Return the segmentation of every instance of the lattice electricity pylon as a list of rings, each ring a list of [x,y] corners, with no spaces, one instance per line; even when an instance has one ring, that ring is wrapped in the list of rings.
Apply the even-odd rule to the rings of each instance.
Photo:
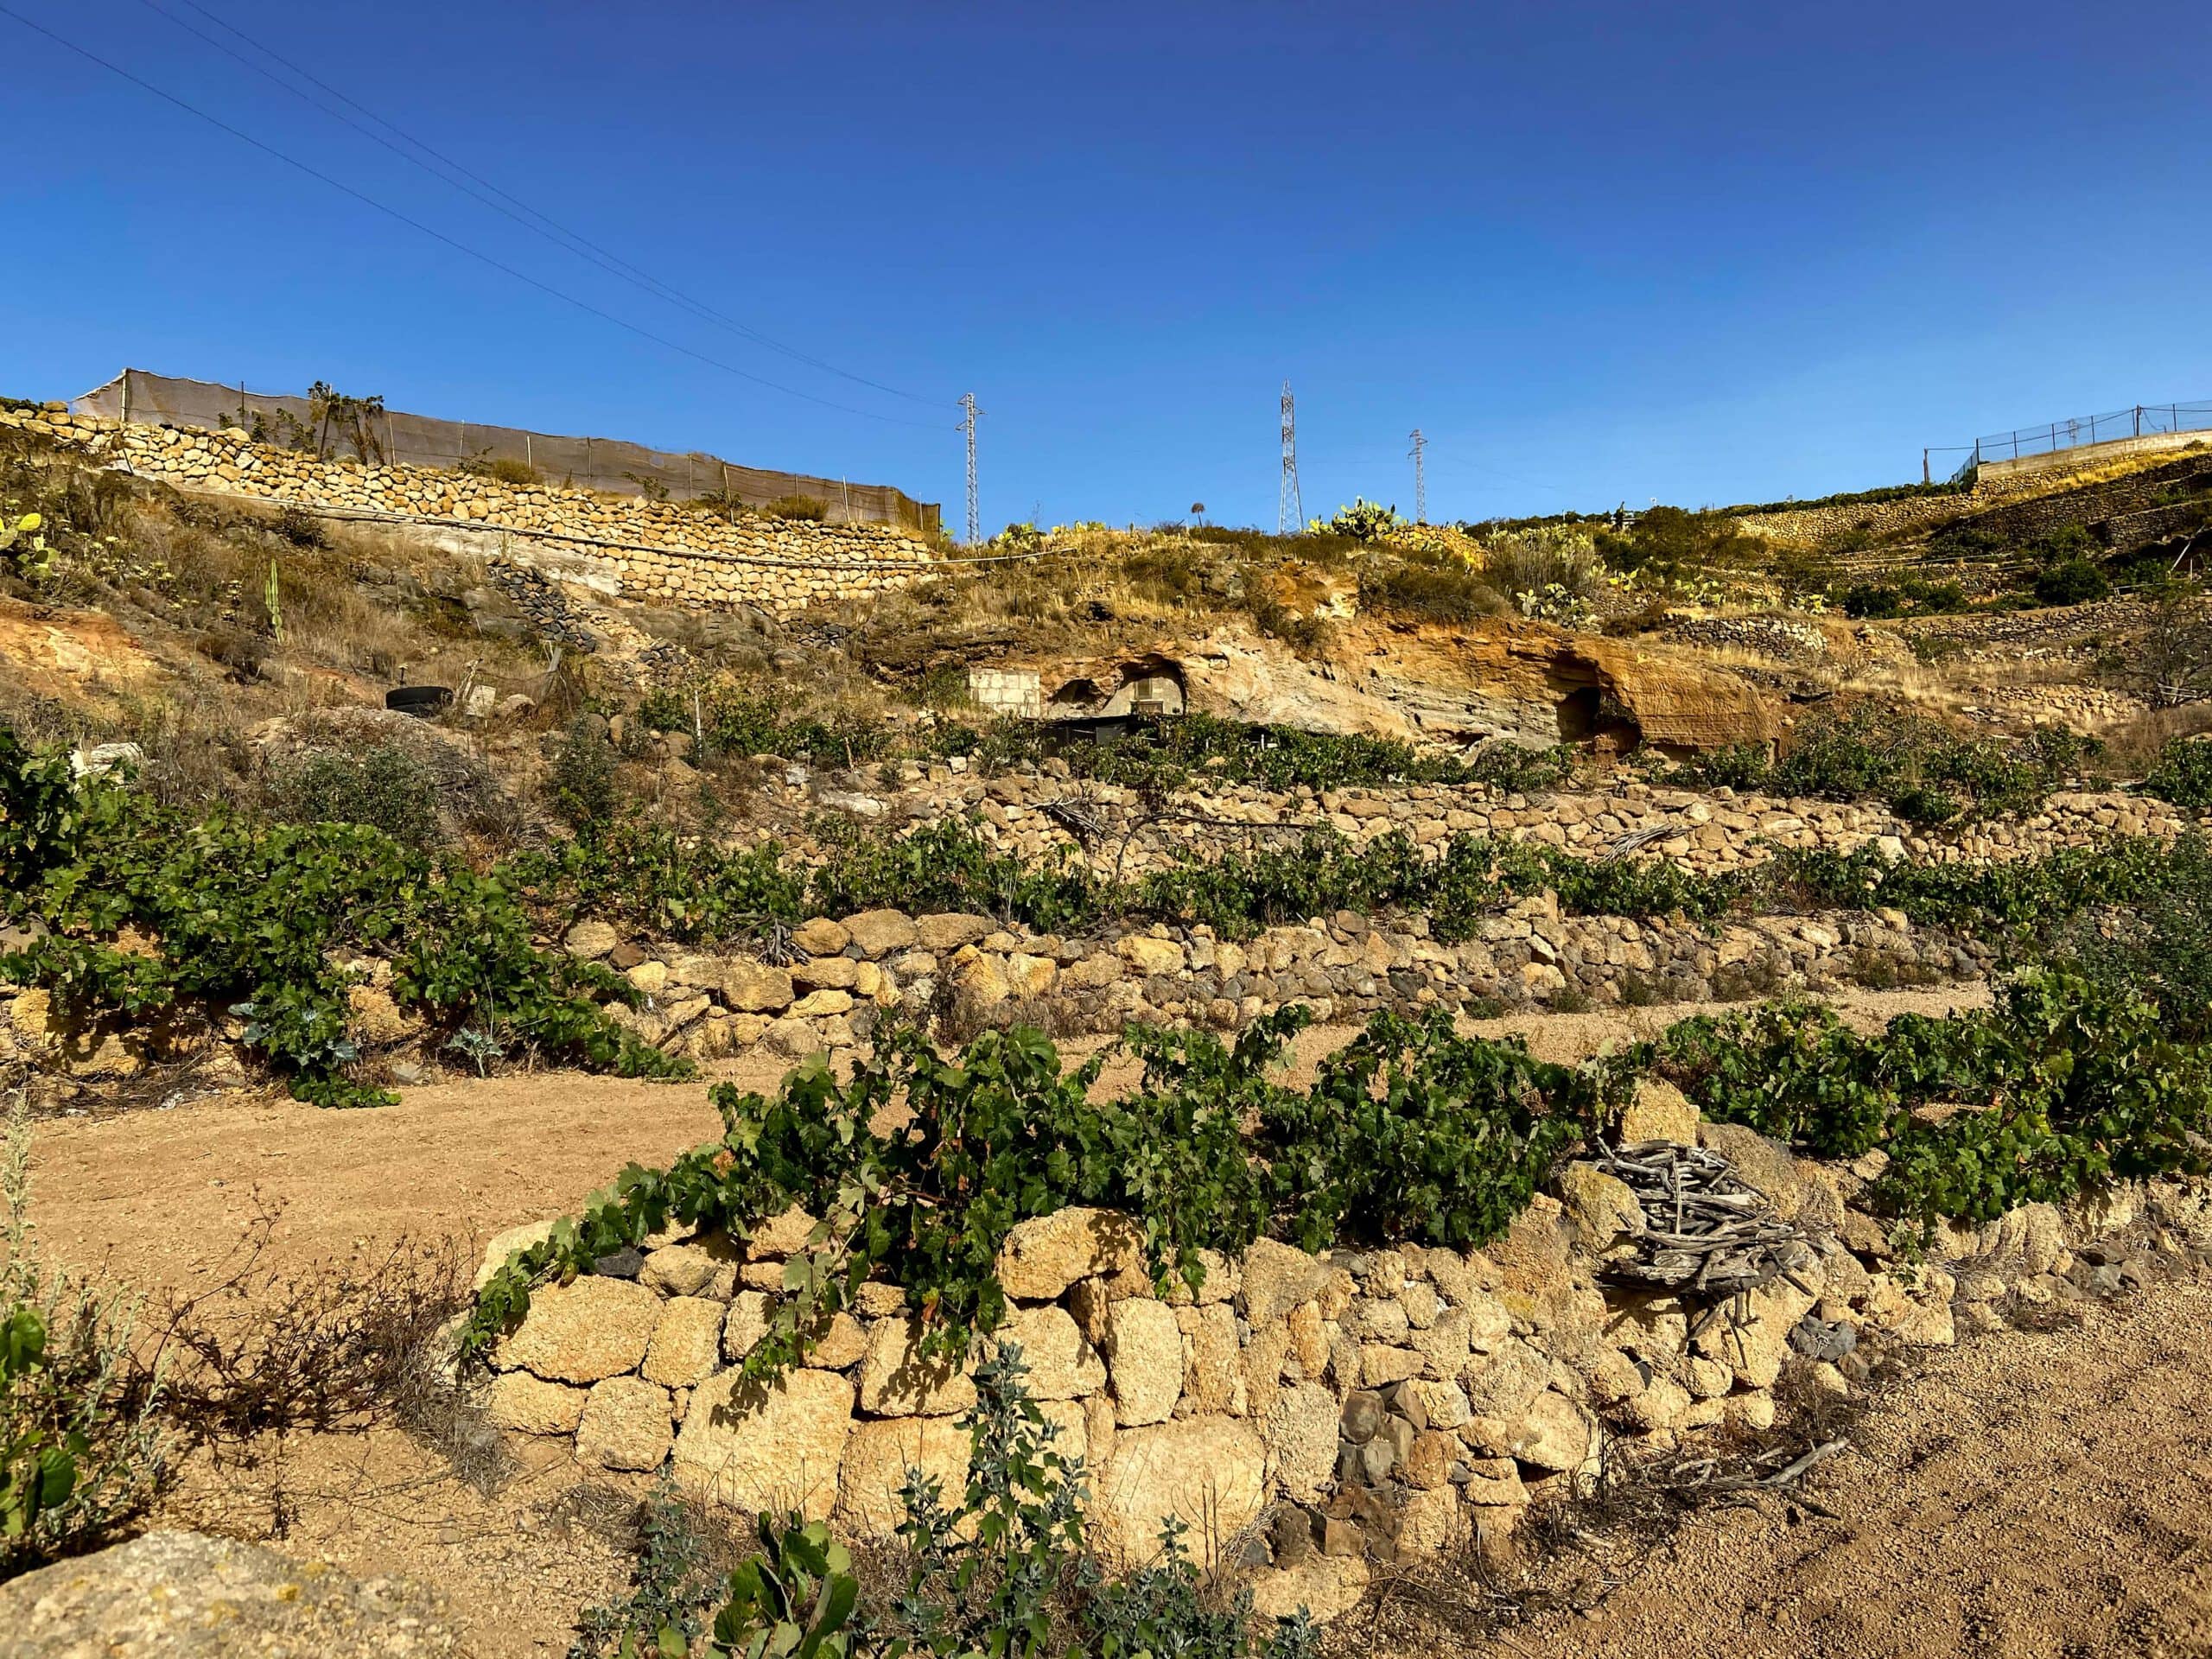
[[[976,421],[979,412],[974,393],[963,393],[959,404],[965,412],[962,426],[965,435],[966,499],[966,542],[970,547],[978,543],[980,536],[976,444]]]
[[[1279,501],[1278,535],[1292,535],[1302,531],[1305,523],[1297,470],[1294,429],[1294,402],[1289,382],[1284,381],[1281,399],[1281,477]]]
[[[1414,462],[1417,524],[1426,524],[1425,467],[1424,463],[1426,440],[1421,429],[1415,427],[1410,434],[1412,448],[1409,453]]]

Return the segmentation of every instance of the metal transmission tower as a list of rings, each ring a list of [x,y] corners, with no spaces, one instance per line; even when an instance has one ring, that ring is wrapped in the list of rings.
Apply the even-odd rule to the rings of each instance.
[[[974,393],[963,394],[958,404],[965,410],[962,428],[965,435],[966,454],[966,540],[969,546],[975,546],[980,539],[976,446],[976,426],[978,410]]]
[[[1284,381],[1281,399],[1281,477],[1279,501],[1278,535],[1294,535],[1302,530],[1305,524],[1296,465],[1294,428],[1294,402],[1289,382]]]
[[[1427,442],[1420,429],[1415,427],[1410,434],[1412,448],[1409,453],[1414,462],[1416,505],[1416,524],[1426,524],[1425,469],[1424,460]]]

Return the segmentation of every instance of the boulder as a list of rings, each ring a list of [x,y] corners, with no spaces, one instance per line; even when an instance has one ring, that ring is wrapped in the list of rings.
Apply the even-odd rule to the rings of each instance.
[[[880,1319],[870,1331],[859,1372],[859,1402],[861,1411],[877,1416],[953,1415],[974,1405],[976,1396],[970,1370],[941,1357],[925,1358],[917,1349],[922,1333],[918,1324],[908,1318]]]
[[[1268,1499],[1265,1448],[1258,1433],[1248,1422],[1219,1418],[1198,1418],[1119,1429],[1105,1476],[1098,1484],[1093,1516],[1105,1552],[1132,1561],[1148,1558],[1156,1552],[1162,1522],[1173,1515],[1191,1528],[1185,1541],[1202,1568],[1212,1567],[1241,1531],[1258,1518]]]
[[[766,1332],[770,1302],[766,1292],[753,1289],[737,1291],[730,1302],[722,1332],[721,1350],[723,1359],[733,1363],[741,1363]]]
[[[1618,1130],[1620,1143],[1630,1144],[1649,1141],[1669,1141],[1686,1146],[1697,1146],[1700,1114],[1678,1087],[1662,1080],[1648,1077],[1638,1078],[1630,1103],[1624,1109]]]
[[[948,954],[979,942],[997,930],[997,924],[989,918],[961,912],[940,912],[921,916],[913,922],[919,947],[936,954]]]
[[[580,1462],[610,1471],[646,1471],[659,1468],[671,1445],[672,1402],[667,1389],[639,1376],[613,1376],[593,1386],[577,1429],[576,1451]]]
[[[725,1006],[738,1013],[779,1014],[791,1004],[795,993],[792,977],[787,970],[741,958],[733,958],[726,966],[721,988]]]
[[[588,1396],[587,1390],[541,1379],[524,1370],[496,1375],[491,1381],[486,1398],[486,1415],[498,1427],[534,1435],[574,1433],[583,1412]]]
[[[875,960],[915,946],[920,942],[915,921],[901,911],[878,908],[846,918],[844,925],[852,942],[868,959]]]
[[[1281,1390],[1266,1417],[1265,1438],[1280,1482],[1288,1497],[1303,1501],[1313,1501],[1334,1472],[1338,1445],[1339,1408],[1335,1393],[1316,1382],[1303,1382]]]
[[[1028,1371],[1027,1386],[1031,1397],[1041,1402],[1082,1399],[1103,1388],[1107,1374],[1105,1362],[1065,1309],[1052,1305],[1015,1311],[995,1334],[1001,1345],[1017,1344]]]
[[[1471,1521],[1465,1513],[1455,1489],[1447,1484],[1408,1492],[1400,1510],[1395,1541],[1399,1560],[1436,1554],[1452,1546],[1465,1541],[1471,1531]]]
[[[1462,1376],[1463,1389],[1473,1415],[1512,1421],[1519,1419],[1549,1381],[1551,1361],[1524,1341],[1510,1338],[1499,1344],[1490,1355],[1473,1357]]]
[[[1142,1234],[1130,1218],[1111,1211],[1072,1207],[1017,1224],[1008,1233],[995,1265],[999,1281],[1008,1295],[1024,1300],[1057,1300],[1079,1279],[1141,1270],[1143,1261]]]
[[[855,1388],[843,1376],[818,1370],[789,1371],[770,1386],[747,1382],[737,1370],[717,1373],[693,1392],[673,1452],[672,1473],[678,1485],[746,1513],[796,1510],[810,1519],[827,1520],[834,1510],[840,1465],[851,1428]]]
[[[721,1338],[727,1313],[726,1304],[707,1298],[678,1295],[669,1300],[651,1339],[642,1367],[643,1377],[668,1388],[689,1388],[702,1381],[717,1367]]]
[[[587,1385],[638,1368],[662,1315],[662,1299],[632,1281],[585,1275],[565,1286],[548,1285],[533,1293],[530,1308],[520,1326],[498,1346],[492,1363],[501,1370],[523,1369],[547,1380]]]
[[[1796,1158],[1783,1145],[1744,1125],[1701,1122],[1698,1128],[1699,1144],[1727,1158],[1739,1179],[1767,1198],[1783,1220],[1794,1219],[1805,1199],[1805,1184],[1797,1169]]]
[[[1535,1397],[1522,1417],[1510,1441],[1510,1454],[1520,1461],[1547,1471],[1570,1472],[1581,1469],[1591,1453],[1592,1428],[1585,1411],[1564,1395],[1548,1389]]]
[[[1108,1310],[1108,1339],[1105,1351],[1119,1424],[1130,1426],[1160,1423],[1170,1416],[1182,1391],[1185,1370],[1182,1337],[1173,1309],[1150,1299],[1131,1298],[1111,1304]]]
[[[1358,1556],[1332,1556],[1315,1554],[1294,1566],[1263,1568],[1249,1580],[1253,1614],[1261,1620],[1290,1618],[1303,1609],[1317,1621],[1326,1622],[1351,1611],[1363,1597],[1370,1576],[1364,1559]]]
[[[1262,1237],[1249,1247],[1243,1262],[1240,1300],[1244,1317],[1255,1329],[1287,1314],[1294,1306],[1317,1298],[1331,1279],[1331,1268],[1301,1249]]]
[[[1222,1413],[1242,1417],[1247,1408],[1236,1314],[1227,1304],[1218,1303],[1181,1311],[1176,1319],[1184,1337],[1185,1360],[1183,1391],[1177,1408],[1189,1414]]]
[[[313,1659],[426,1659],[461,1650],[443,1606],[430,1592],[401,1580],[353,1578],[319,1561],[302,1562],[266,1548],[191,1532],[162,1530],[18,1577],[0,1586],[0,1650],[13,1659],[232,1659],[238,1656],[313,1656]]]
[[[717,1238],[710,1242],[696,1241],[670,1244],[646,1253],[637,1274],[638,1281],[648,1289],[672,1297],[692,1297],[712,1290],[719,1276],[722,1281],[721,1290],[725,1296],[734,1282],[737,1253],[724,1240]]]
[[[1602,1255],[1643,1236],[1647,1228],[1640,1200],[1624,1181],[1589,1162],[1579,1161],[1567,1165],[1558,1178],[1562,1205],[1576,1247],[1588,1255]]]
[[[587,959],[596,959],[607,956],[619,942],[619,935],[613,926],[602,921],[583,920],[574,924],[564,937],[563,947],[570,955]]]
[[[496,1232],[486,1245],[483,1257],[474,1280],[473,1288],[480,1291],[514,1254],[545,1241],[557,1224],[557,1217],[521,1224]]]
[[[844,951],[851,938],[847,930],[836,922],[826,918],[813,918],[801,924],[792,933],[792,944],[810,957],[834,957]]]
[[[1791,1332],[1815,1302],[1821,1281],[1816,1265],[1796,1269],[1815,1294],[1808,1295],[1781,1278],[1745,1294],[1745,1319],[1739,1322],[1726,1316],[1711,1319],[1691,1342],[1697,1353],[1731,1366],[1739,1384],[1754,1389],[1770,1388],[1778,1376]]]
[[[1121,957],[1140,973],[1147,976],[1175,976],[1184,972],[1186,960],[1182,945],[1174,940],[1156,938],[1142,935],[1128,935],[1119,941],[1116,949]]]
[[[968,1476],[971,1442],[969,1433],[947,1417],[918,1417],[856,1423],[846,1442],[837,1481],[835,1521],[849,1536],[863,1540],[888,1540],[906,1516],[899,1493],[911,1469],[939,1479],[945,1501],[957,1503]]]

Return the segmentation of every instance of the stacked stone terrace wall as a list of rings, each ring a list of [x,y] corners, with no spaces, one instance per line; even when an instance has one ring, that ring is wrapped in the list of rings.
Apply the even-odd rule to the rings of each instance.
[[[753,957],[674,947],[593,920],[577,925],[567,947],[623,969],[648,997],[644,1008],[615,1013],[650,1040],[706,1058],[765,1045],[791,1056],[864,1043],[877,1018],[894,1009],[920,1019],[951,1012],[963,1027],[1023,1019],[1065,1033],[1115,1032],[1130,1020],[1176,1021],[1232,1031],[1287,1003],[1305,1003],[1324,1020],[1360,1020],[1378,1009],[1499,1009],[1739,998],[1853,983],[1930,983],[1980,977],[1993,963],[1986,943],[1911,925],[1895,910],[1699,922],[1563,915],[1548,893],[1516,902],[1460,943],[1435,940],[1424,918],[1339,913],[1230,941],[1206,927],[1136,926],[1085,939],[1044,933],[980,915],[879,912],[808,922],[795,935],[798,959],[779,967]],[[1922,834],[1877,805],[1705,795],[1630,784],[1622,793],[1516,796],[1444,787],[1325,792],[1312,799],[1230,787],[1177,797],[1188,816],[1131,839],[1077,842],[1043,804],[1073,798],[1111,822],[1118,791],[1047,778],[1001,778],[958,786],[957,773],[918,777],[883,814],[925,822],[972,807],[988,839],[1032,859],[1061,847],[1128,876],[1255,842],[1290,843],[1319,816],[1357,844],[1396,830],[1433,846],[1455,832],[1541,842],[1593,858],[1630,839],[1637,850],[1711,874],[1753,866],[1790,847],[1849,852],[1872,842],[1886,856],[1968,863],[2033,857],[2118,836],[2175,836],[2184,820],[2164,803],[2120,794],[2058,794],[2036,816]],[[805,803],[809,784],[785,778],[766,786]]]
[[[753,606],[784,613],[819,602],[893,590],[936,575],[938,563],[927,543],[885,525],[823,524],[739,514],[734,523],[690,506],[546,485],[512,485],[497,479],[430,467],[360,464],[254,442],[242,433],[122,423],[52,410],[0,410],[0,425],[33,429],[143,477],[186,490],[213,493],[335,516],[410,521],[480,537],[494,550],[503,536],[519,556],[537,545],[556,550],[565,569],[580,566],[620,597],[640,602],[712,609]]]
[[[1204,1284],[1161,1293],[1144,1268],[1138,1229],[1111,1211],[1072,1209],[1017,1224],[997,1262],[1013,1309],[999,1338],[1018,1344],[1060,1449],[1087,1465],[1091,1538],[1110,1558],[1143,1559],[1170,1516],[1185,1521],[1203,1558],[1249,1568],[1260,1610],[1332,1616],[1356,1602],[1372,1570],[1471,1541],[1499,1551],[1536,1499],[1587,1484],[1611,1459],[1688,1447],[1723,1425],[1758,1432],[1776,1422],[1775,1386],[1787,1362],[1807,1367],[1813,1389],[1848,1397],[1885,1351],[1955,1343],[1961,1332],[1997,1328],[1999,1301],[2083,1295],[2131,1269],[2078,1262],[2069,1246],[2130,1225],[2141,1208],[2202,1231],[2203,1205],[2177,1187],[2124,1190],[2064,1211],[2033,1205],[1979,1230],[1944,1230],[1924,1263],[1894,1257],[1884,1224],[1851,1207],[1860,1182],[1847,1171],[1801,1160],[1745,1128],[1702,1123],[1679,1092],[1647,1082],[1620,1128],[1623,1141],[1695,1142],[1719,1151],[1802,1236],[1793,1275],[1749,1294],[1732,1317],[1700,1321],[1701,1303],[1607,1282],[1606,1262],[1634,1247],[1643,1213],[1629,1188],[1592,1164],[1570,1164],[1500,1240],[1481,1252],[1418,1246],[1311,1254],[1262,1240],[1236,1260],[1209,1254]],[[494,1351],[488,1411],[507,1432],[565,1441],[587,1468],[644,1475],[665,1469],[680,1485],[741,1512],[793,1508],[862,1540],[887,1537],[903,1515],[899,1491],[911,1467],[959,1488],[969,1450],[957,1418],[976,1397],[966,1368],[921,1359],[901,1290],[872,1282],[827,1327],[801,1367],[764,1386],[741,1375],[812,1218],[795,1209],[743,1239],[676,1230],[599,1262],[597,1272],[537,1293],[524,1322]],[[492,1240],[485,1272],[544,1233],[546,1223]]]

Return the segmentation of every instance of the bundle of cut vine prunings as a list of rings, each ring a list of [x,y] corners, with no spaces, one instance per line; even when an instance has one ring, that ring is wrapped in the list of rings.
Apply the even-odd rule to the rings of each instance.
[[[1598,1160],[1598,1167],[1625,1183],[1637,1197],[1646,1225],[1633,1253],[1607,1262],[1603,1272],[1614,1280],[1661,1287],[1712,1303],[1698,1323],[1700,1328],[1724,1303],[1738,1302],[1746,1294],[1779,1278],[1809,1295],[1814,1294],[1792,1270],[1812,1259],[1806,1235],[1778,1217],[1765,1197],[1740,1179],[1726,1159],[1711,1150],[1663,1141],[1645,1141],[1614,1148]]]

